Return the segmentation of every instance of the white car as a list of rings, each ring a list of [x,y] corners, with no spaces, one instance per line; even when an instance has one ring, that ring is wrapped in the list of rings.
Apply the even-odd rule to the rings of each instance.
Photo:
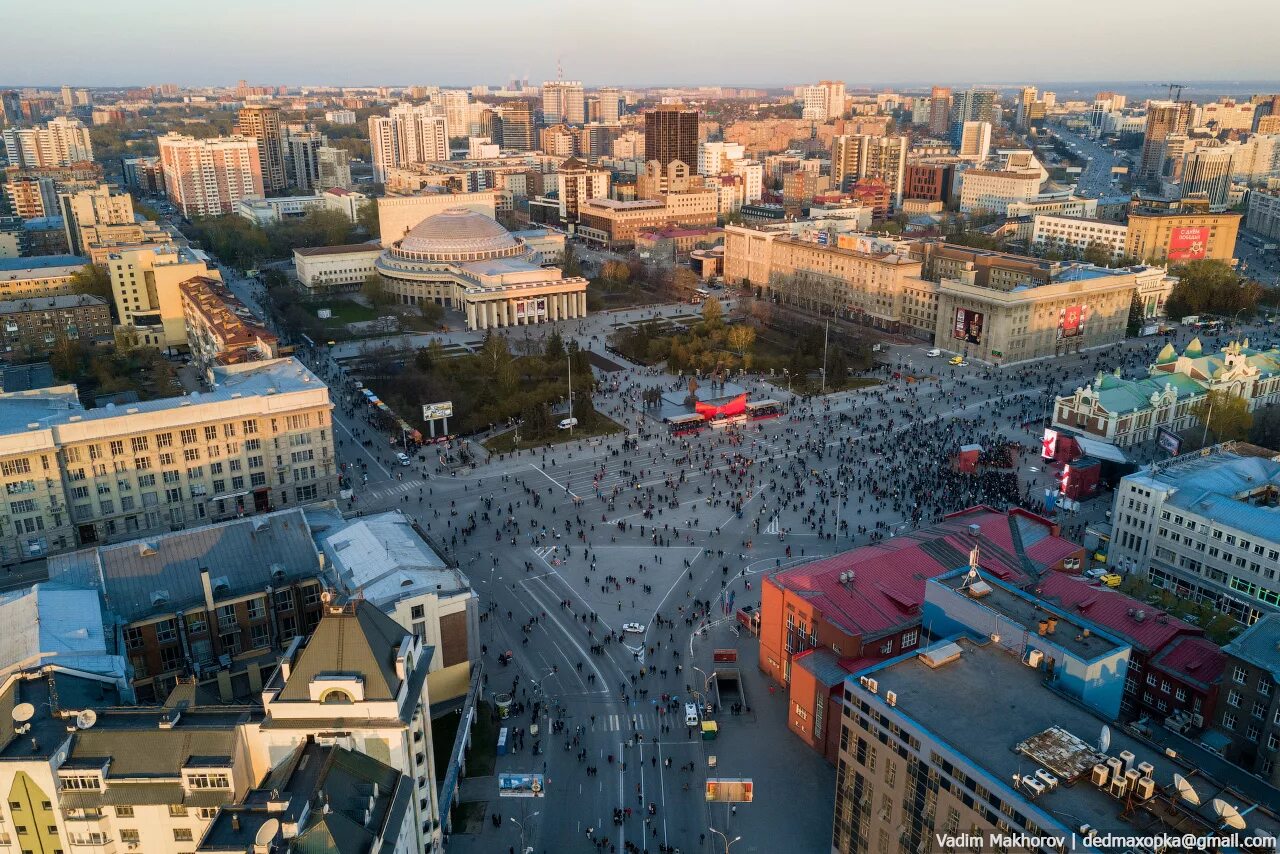
[[[684,707],[685,711],[685,716],[686,726],[691,727],[699,726],[699,718],[697,706],[693,703],[686,703]]]
[[[935,349],[928,350],[926,354],[929,357],[937,357],[941,356],[942,352],[940,349]]]
[[[410,466],[412,461],[407,455],[402,452],[397,452],[396,458],[400,465],[405,467]]]
[[[558,427],[559,429],[564,430],[578,426],[578,418],[565,418],[559,422]]]
[[[623,624],[622,628],[624,633],[630,633],[643,634],[645,631],[645,625],[635,622],[629,622]]]

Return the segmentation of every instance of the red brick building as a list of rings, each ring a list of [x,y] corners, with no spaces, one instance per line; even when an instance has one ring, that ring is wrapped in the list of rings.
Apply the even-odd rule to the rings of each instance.
[[[982,506],[951,515],[935,526],[774,573],[761,583],[760,668],[788,691],[788,725],[795,734],[833,763],[838,752],[840,688],[845,678],[870,663],[914,650],[921,642],[920,615],[926,580],[965,565],[975,543],[981,548],[984,569],[1016,587],[1031,584],[1033,575],[1062,569],[1067,558],[1083,558],[1083,548],[1058,537],[1058,528],[1051,521],[1019,509],[1004,513]]]
[[[954,166],[947,164],[930,164],[921,163],[907,165],[904,178],[904,199],[924,199],[948,203],[951,198],[951,191],[954,178]]]

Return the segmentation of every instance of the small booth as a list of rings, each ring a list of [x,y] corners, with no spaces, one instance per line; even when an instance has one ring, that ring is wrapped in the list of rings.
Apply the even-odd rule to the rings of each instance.
[[[711,741],[716,739],[718,734],[718,724],[714,721],[702,721],[701,726],[702,739],[705,741]]]

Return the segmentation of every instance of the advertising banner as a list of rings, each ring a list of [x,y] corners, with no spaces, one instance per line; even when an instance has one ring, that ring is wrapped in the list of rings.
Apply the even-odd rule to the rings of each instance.
[[[1181,437],[1166,428],[1162,427],[1158,429],[1158,436],[1157,441],[1160,447],[1169,453],[1171,457],[1179,455],[1182,445],[1182,441]]]
[[[498,775],[499,779],[499,797],[515,797],[532,798],[545,796],[544,776],[540,774],[525,774],[503,773]]]
[[[1057,334],[1058,339],[1072,338],[1084,334],[1089,308],[1085,305],[1070,305],[1059,310]]]
[[[753,781],[749,779],[725,778],[710,778],[705,781],[705,800],[709,802],[738,803],[751,803],[753,799]]]
[[[423,420],[427,421],[452,417],[453,413],[452,401],[445,401],[436,403],[424,404],[422,408],[423,416]]]
[[[1058,435],[1057,431],[1051,428],[1046,428],[1042,440],[1042,459],[1047,460],[1051,460],[1056,459]]]
[[[982,343],[985,321],[985,314],[962,308],[958,308],[954,317],[953,339],[976,345]]]
[[[745,393],[735,397],[723,405],[717,406],[700,402],[695,403],[695,409],[697,413],[707,419],[745,414],[747,397]]]
[[[1209,227],[1178,227],[1171,230],[1168,253],[1168,260],[1196,260],[1206,258]]]

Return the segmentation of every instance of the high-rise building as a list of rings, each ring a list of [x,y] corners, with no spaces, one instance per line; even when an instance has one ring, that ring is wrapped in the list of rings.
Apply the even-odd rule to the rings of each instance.
[[[95,226],[130,225],[134,224],[134,211],[131,196],[127,193],[112,193],[110,185],[102,184],[97,189],[59,195],[59,206],[67,237],[69,251],[76,255],[88,254],[82,238],[84,230]]]
[[[603,87],[598,90],[599,108],[599,114],[598,121],[602,123],[610,123],[619,121],[621,114],[621,93],[616,87]]]
[[[0,93],[0,121],[8,125],[16,124],[22,117],[22,105],[20,92],[14,90],[6,90]]]
[[[961,134],[958,143],[957,156],[969,160],[980,162],[985,161],[989,155],[991,141],[992,127],[990,123],[985,121],[964,121],[961,127]]]
[[[385,182],[388,170],[414,163],[445,161],[449,159],[449,144],[450,132],[446,116],[437,113],[433,105],[415,105],[401,104],[392,108],[388,116],[371,116],[369,120],[370,141],[375,181]]]
[[[123,249],[110,255],[107,262],[117,314],[121,325],[135,335],[137,345],[163,349],[187,346],[187,331],[179,283],[195,277],[221,279],[216,268],[212,269],[189,249],[168,244],[138,248]]]
[[[66,166],[77,162],[93,160],[93,150],[88,128],[76,118],[56,117],[42,126],[23,128],[7,128],[2,132],[9,166],[40,168]]]
[[[906,155],[909,145],[909,138],[902,136],[874,136],[859,134],[833,137],[831,174],[833,185],[842,191],[848,191],[855,181],[865,178],[872,178],[883,181],[888,191],[892,207],[897,208],[902,203],[906,168]]]
[[[323,146],[316,150],[317,177],[316,188],[324,190],[339,188],[350,189],[353,185],[350,164],[350,156],[348,150],[330,146]]]
[[[657,160],[664,168],[673,161],[679,160],[692,169],[696,168],[698,160],[699,122],[699,111],[677,104],[659,106],[645,113],[645,157],[647,161]]]
[[[745,157],[745,148],[743,144],[718,141],[705,141],[700,144],[698,155],[697,170],[698,174],[705,176],[713,176],[729,170],[731,162]]]
[[[540,149],[545,153],[561,157],[571,157],[577,152],[577,138],[571,129],[565,124],[559,123],[540,130],[539,135]]]
[[[301,191],[310,191],[318,188],[318,150],[328,142],[323,134],[313,131],[289,132],[285,139],[286,167],[290,185]]]
[[[1015,120],[1016,127],[1025,128],[1029,126],[1032,105],[1037,99],[1038,91],[1036,87],[1032,86],[1028,86],[1021,89],[1019,95]]]
[[[560,220],[572,229],[579,220],[582,206],[588,199],[609,198],[610,172],[606,169],[597,168],[584,163],[576,158],[570,157],[557,169],[557,184]]]
[[[533,105],[531,101],[521,98],[504,102],[501,108],[501,132],[500,136],[502,148],[517,151],[533,151],[536,147],[536,139],[534,125]]]
[[[1228,198],[1231,185],[1233,148],[1223,146],[1199,146],[1184,156],[1181,173],[1180,192],[1183,198],[1203,195],[1207,200],[1211,210],[1225,210],[1228,204]]]
[[[931,91],[930,100],[929,131],[932,135],[943,137],[947,134],[950,124],[951,105],[952,95],[950,88],[934,86]]]
[[[434,99],[439,105],[446,119],[447,127],[451,137],[467,137],[470,132],[470,97],[468,92],[464,90],[448,90],[440,93],[438,98]]]
[[[164,175],[165,191],[169,199],[187,218],[231,214],[241,198],[252,196],[261,197],[265,195],[258,145],[256,138],[237,136],[199,139],[171,132],[158,138],[159,155]]]
[[[996,91],[987,89],[969,89],[955,95],[952,102],[949,124],[950,139],[953,145],[960,146],[964,123],[970,121],[994,123],[993,119],[996,100]]]
[[[240,110],[234,133],[238,135],[255,138],[258,142],[258,153],[263,186],[266,192],[280,192],[286,190],[288,179],[285,168],[285,144],[279,108],[254,104]]]
[[[562,123],[580,125],[586,123],[584,89],[581,81],[556,80],[544,82],[542,92],[542,108],[544,124],[551,125]]]
[[[846,89],[843,81],[823,80],[816,84],[800,87],[799,92],[802,103],[802,118],[806,120],[822,122],[832,118],[840,118],[845,113]]]
[[[1148,182],[1158,179],[1164,171],[1165,143],[1168,136],[1179,134],[1186,134],[1190,126],[1194,105],[1190,102],[1154,101],[1149,104],[1141,157],[1136,176],[1139,182]]]

